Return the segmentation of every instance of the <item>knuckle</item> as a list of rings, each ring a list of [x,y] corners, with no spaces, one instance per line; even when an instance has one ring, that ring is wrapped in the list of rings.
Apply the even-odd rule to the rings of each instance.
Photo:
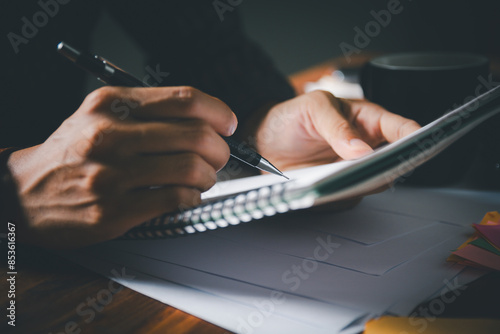
[[[189,186],[205,191],[212,187],[215,183],[217,178],[215,170],[212,168],[207,168],[207,163],[199,156],[195,154],[188,154],[181,168],[181,176],[183,181],[182,183]]]
[[[92,192],[87,191],[87,195],[81,199],[80,205],[85,208],[85,209],[78,218],[91,229],[88,230],[89,233],[94,233],[94,239],[102,240],[107,239],[106,234],[112,225],[119,213],[115,205],[110,202],[108,197],[104,196],[100,193]]]
[[[337,135],[342,135],[346,133],[348,133],[352,131],[351,127],[348,121],[344,120],[340,120],[342,121],[339,121],[334,124],[333,133]]]
[[[168,203],[168,211],[181,211],[199,204],[201,202],[200,197],[200,192],[195,190],[196,189],[181,187],[176,187],[171,189],[171,194],[168,196],[172,198],[168,201],[165,202]]]
[[[100,227],[106,220],[109,215],[106,208],[103,205],[99,204],[94,204],[87,212],[87,217],[90,222],[90,224],[94,226],[95,227]]]
[[[177,87],[174,87],[171,96],[176,102],[181,104],[183,109],[186,116],[194,117],[196,116],[196,112],[198,108],[195,107],[197,99],[196,97],[199,91],[191,86],[181,86]]]
[[[113,121],[103,118],[96,121],[91,124],[92,125],[81,130],[82,139],[81,144],[83,151],[84,156],[89,157],[93,156],[100,151],[104,146],[105,140],[113,131]]]
[[[326,91],[320,90],[315,90],[305,95],[308,99],[309,103],[310,103],[316,106],[321,107],[332,104],[332,102],[335,98],[332,94]]]
[[[95,90],[86,96],[84,103],[87,107],[88,112],[92,112],[104,108],[108,107],[112,100],[116,99],[119,93],[119,88],[110,86],[105,86]]]
[[[194,147],[194,151],[201,153],[206,153],[210,152],[211,162],[217,170],[223,167],[228,161],[230,154],[230,150],[228,146],[208,123],[201,121],[196,121],[196,126],[191,130],[193,131],[190,137],[192,147]]]
[[[221,168],[226,164],[230,157],[230,149],[228,145],[226,144],[227,145],[223,145],[221,149],[219,151],[223,154],[222,156],[223,162],[222,160],[222,165],[219,167]]]
[[[89,134],[92,138],[96,137],[100,137],[105,133],[110,133],[114,125],[114,123],[111,119],[104,117],[100,117],[94,121],[92,125],[88,128],[88,132]]]
[[[197,185],[202,182],[205,178],[207,173],[203,167],[204,166],[204,162],[202,158],[195,154],[188,154],[182,167],[182,173],[183,177],[189,185]]]
[[[197,122],[198,124],[193,128],[193,132],[191,136],[191,140],[192,140],[194,145],[202,150],[209,149],[214,145],[215,137],[215,133],[211,126],[204,122]]]
[[[83,138],[77,142],[69,148],[72,152],[76,153],[76,155],[80,157],[79,161],[80,160],[86,161],[87,159],[95,155],[94,148],[94,146],[91,141],[86,139],[87,138]]]
[[[109,186],[111,182],[111,176],[109,171],[107,167],[101,164],[90,164],[86,169],[86,173],[84,177],[83,184],[85,189],[90,193],[99,198],[102,196],[105,191],[109,191]]]
[[[212,187],[213,186],[214,186],[217,180],[217,176],[215,170],[210,169],[210,170],[205,172],[204,177],[201,183],[200,182],[200,187],[201,191],[206,191]]]
[[[189,86],[180,86],[171,88],[172,90],[172,96],[182,101],[189,102],[191,102],[194,98],[197,93],[198,90],[193,87]]]
[[[227,163],[230,157],[230,148],[226,145],[221,146],[220,150],[218,147],[217,152],[217,160],[215,161],[215,165],[213,166],[215,169],[217,171],[223,168]],[[216,177],[217,176],[213,177],[216,178]]]

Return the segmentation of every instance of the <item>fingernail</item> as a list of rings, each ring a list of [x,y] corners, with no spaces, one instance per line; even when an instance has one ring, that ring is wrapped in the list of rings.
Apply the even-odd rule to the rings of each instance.
[[[229,136],[232,135],[233,135],[237,128],[238,122],[236,121],[235,120],[231,126],[230,125],[229,132]]]
[[[229,136],[233,135],[236,130],[236,126],[234,125],[232,125],[229,130]]]
[[[351,139],[349,143],[351,148],[357,152],[366,154],[370,153],[374,151],[370,146],[363,141],[359,139],[355,138],[356,139]]]

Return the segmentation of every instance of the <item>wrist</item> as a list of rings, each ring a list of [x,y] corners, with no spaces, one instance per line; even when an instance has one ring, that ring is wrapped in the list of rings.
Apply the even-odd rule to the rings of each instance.
[[[19,219],[22,211],[20,208],[17,193],[17,188],[14,179],[10,170],[8,167],[8,161],[12,153],[20,149],[18,148],[9,148],[5,149],[0,149],[0,220],[2,228],[2,232],[6,232],[7,221],[11,221]]]

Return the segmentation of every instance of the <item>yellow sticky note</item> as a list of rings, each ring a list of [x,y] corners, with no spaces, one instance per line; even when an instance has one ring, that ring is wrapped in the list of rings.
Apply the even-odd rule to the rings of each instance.
[[[498,333],[500,328],[500,320],[486,319],[470,319],[448,318],[415,318],[383,316],[377,319],[373,319],[366,323],[364,334],[468,334],[472,333],[477,334],[485,334]]]
[[[488,212],[484,217],[481,222],[480,225],[487,225],[489,221],[500,223],[500,213],[495,211],[491,211],[493,212]]]

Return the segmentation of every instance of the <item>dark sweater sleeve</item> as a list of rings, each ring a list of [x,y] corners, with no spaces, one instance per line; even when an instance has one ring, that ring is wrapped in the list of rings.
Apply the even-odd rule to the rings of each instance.
[[[10,173],[7,167],[7,161],[11,153],[17,150],[17,148],[0,148],[0,222],[1,224],[0,233],[5,233],[6,231],[7,222],[14,218],[18,214],[19,210],[17,198],[17,193],[16,188],[13,181]]]
[[[115,1],[108,1],[112,13],[127,31],[148,54],[148,72],[159,70],[163,73],[162,77],[157,77],[159,85],[166,86],[187,85],[195,87],[226,102],[238,116],[240,124],[254,111],[270,102],[278,102],[292,98],[295,94],[287,80],[276,68],[269,57],[256,44],[249,40],[243,31],[237,9],[219,14],[211,1],[152,1],[146,0],[137,3],[135,11],[132,5],[125,7],[121,6]],[[131,23],[139,21],[144,24],[138,25]],[[147,18],[137,17],[146,14]],[[170,73],[165,77],[166,72]]]

